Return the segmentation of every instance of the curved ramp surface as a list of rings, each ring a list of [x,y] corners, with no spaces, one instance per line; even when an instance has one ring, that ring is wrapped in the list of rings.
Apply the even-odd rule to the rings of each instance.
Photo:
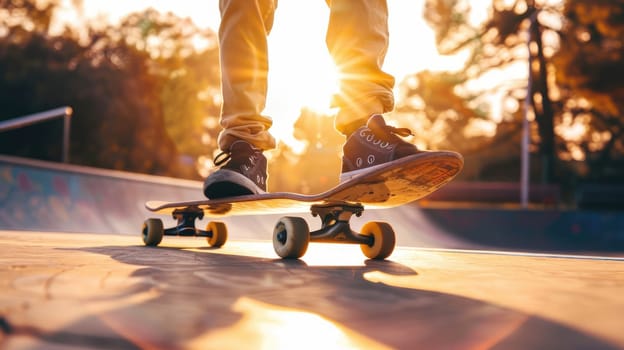
[[[140,229],[140,225],[146,214],[144,203],[155,196],[180,200],[196,199],[201,193],[201,183],[156,176],[143,175],[10,157],[0,156],[0,205],[2,209],[0,213],[0,228],[9,229],[78,232],[113,233],[133,233]]]
[[[622,315],[624,308],[624,260],[616,258],[599,258],[398,248],[389,261],[365,261],[355,246],[312,244],[304,260],[288,261],[275,259],[270,241],[230,241],[222,249],[208,249],[201,240],[185,238],[169,239],[159,248],[142,247],[138,237],[101,234],[73,234],[0,231],[0,347],[11,349],[113,348],[118,349],[156,348],[239,349],[347,348],[386,349],[623,349]]]
[[[203,199],[200,182],[98,169],[10,157],[0,155],[0,229],[45,231],[138,234],[146,217],[161,217],[168,227],[176,224],[170,216],[160,216],[145,210],[144,203],[149,200],[185,201]],[[366,210],[363,216],[352,220],[356,231],[368,220],[389,221],[397,232],[397,245],[409,246],[468,249],[492,247],[510,250],[566,251],[583,253],[600,252],[619,254],[624,250],[624,212],[606,212],[547,210],[515,210],[484,208],[421,208],[416,205],[406,205],[391,209]],[[250,216],[223,218],[234,238],[257,239],[268,239],[280,215]],[[320,221],[306,212],[301,215],[307,219],[313,229],[320,227]]]
[[[98,169],[4,156],[0,157],[0,229],[44,231],[139,234],[143,221],[149,217],[158,217],[164,220],[166,226],[174,226],[175,222],[170,216],[151,213],[143,205],[150,200],[186,201],[203,199],[200,182]],[[390,210],[374,210],[366,211],[365,217],[353,220],[356,229],[369,220],[390,220],[397,231],[397,243],[401,245],[456,247],[479,247],[440,230],[436,231],[435,226],[431,225],[416,206],[403,206]],[[269,239],[275,224],[281,215],[265,215],[219,219],[226,222],[231,233],[235,238]],[[306,211],[300,215],[306,217],[312,228],[320,227],[320,222]],[[400,234],[411,231],[418,226],[420,233],[427,231],[432,234]]]

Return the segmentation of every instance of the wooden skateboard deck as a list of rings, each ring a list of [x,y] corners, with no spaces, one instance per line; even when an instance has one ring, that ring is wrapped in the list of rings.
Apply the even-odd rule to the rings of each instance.
[[[309,195],[287,192],[280,192],[241,196],[221,199],[205,199],[196,201],[178,202],[148,201],[145,205],[148,210],[163,214],[170,214],[177,210],[183,210],[190,207],[201,209],[207,216],[214,216],[280,214],[307,211],[311,204],[316,204],[337,202],[358,203],[364,204],[368,209],[393,207],[408,203],[422,198],[438,189],[453,179],[463,166],[463,159],[458,153],[450,152],[427,152],[400,159],[394,162],[391,166],[379,168],[371,172],[344,182],[322,193]]]
[[[376,249],[372,237],[376,235],[371,232],[367,235],[352,232],[347,224],[352,214],[361,215],[365,207],[369,209],[389,208],[399,206],[420,199],[433,192],[452,180],[459,172],[463,166],[463,158],[459,153],[444,151],[425,152],[399,159],[387,165],[382,165],[344,182],[322,193],[309,195],[287,192],[280,192],[215,199],[180,202],[148,201],[145,205],[148,210],[156,213],[173,215],[178,221],[178,227],[164,230],[160,219],[148,219],[143,226],[143,238],[146,245],[158,245],[163,235],[186,235],[207,237],[210,246],[219,246],[225,243],[227,231],[224,224],[219,222],[210,222],[206,231],[195,229],[194,220],[205,216],[216,217],[243,215],[284,214],[311,210],[313,215],[320,216],[323,223],[321,230],[309,233],[306,222],[299,218],[286,217],[277,224],[274,234],[274,246],[278,255],[287,258],[299,258],[306,250],[298,246],[294,248],[286,244],[286,238],[290,237],[289,244],[294,240],[287,234],[300,235],[298,239],[306,241],[305,249],[309,240],[331,242],[360,243],[364,252],[366,245]],[[388,223],[372,223],[374,227],[368,229],[379,233],[378,242],[384,234],[387,241],[392,243],[392,247],[382,247],[384,251],[364,253],[371,258],[385,258],[394,247],[394,233]],[[281,248],[286,252],[280,252],[277,248]]]

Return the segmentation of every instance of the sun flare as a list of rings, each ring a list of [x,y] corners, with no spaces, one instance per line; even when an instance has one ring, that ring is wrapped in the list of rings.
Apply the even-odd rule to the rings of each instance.
[[[240,319],[234,325],[213,330],[194,339],[191,339],[187,345],[192,348],[204,348],[213,346],[218,343],[221,348],[243,348],[248,345],[248,339],[256,339],[254,347],[260,349],[327,349],[331,348],[350,349],[387,349],[390,348],[368,337],[320,315],[307,311],[269,304],[247,297],[240,297],[232,306],[232,311],[240,313]]]
[[[292,135],[295,121],[300,114],[302,108],[308,108],[318,112],[329,114],[331,97],[338,91],[338,77],[337,70],[325,46],[325,33],[329,15],[328,7],[321,1],[316,2],[280,2],[276,12],[273,29],[269,36],[269,75],[267,103],[265,110],[265,114],[273,118],[274,122],[271,132],[278,139],[292,145],[297,144]]]
[[[274,121],[271,131],[276,138],[292,146],[297,147],[293,134],[293,126],[303,107],[324,114],[331,114],[330,104],[332,96],[338,91],[338,77],[337,70],[327,50],[325,42],[329,10],[324,0],[314,1],[280,1],[276,10],[273,28],[269,36],[269,89],[264,114],[271,117]],[[435,70],[459,70],[466,58],[464,52],[452,57],[441,56],[437,53],[433,31],[423,20],[423,3],[419,1],[388,0],[390,44],[383,69],[395,77],[398,85],[407,74],[412,74],[424,69]],[[106,0],[85,0],[81,12],[87,19],[104,18],[115,23],[131,12],[140,11],[150,7],[162,12],[170,11],[179,16],[191,18],[198,26],[218,30],[220,20],[218,0],[210,0],[199,2],[188,0],[169,1],[165,0],[134,0],[130,2],[113,2]],[[472,19],[478,21],[486,14],[488,0],[471,0],[474,5],[472,16],[478,16]],[[72,0],[66,0],[68,8]]]

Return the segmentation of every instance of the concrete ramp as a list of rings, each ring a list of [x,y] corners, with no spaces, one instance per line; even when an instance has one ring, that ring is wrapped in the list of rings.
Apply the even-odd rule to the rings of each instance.
[[[5,229],[24,230],[78,232],[107,233],[137,233],[143,220],[147,214],[143,203],[148,199],[163,198],[174,200],[186,200],[197,199],[201,193],[201,183],[154,176],[140,175],[121,172],[1,156],[0,161],[0,227]]]
[[[174,225],[174,219],[148,212],[144,207],[145,201],[157,199],[172,201],[195,200],[203,198],[200,182],[106,170],[11,157],[0,156],[0,177],[2,181],[0,188],[0,229],[37,231],[101,233],[139,234],[143,221],[149,217],[161,217],[166,225]],[[401,245],[459,247],[465,248],[474,246],[438,229],[428,221],[421,210],[414,206],[406,206],[389,210],[368,210],[362,218],[354,219],[354,227],[358,228],[369,220],[391,221],[397,232],[397,243]],[[226,222],[233,237],[251,239],[270,239],[274,224],[281,215],[264,215],[219,219]],[[321,221],[305,212],[300,214],[307,219],[312,229],[317,229]],[[415,231],[423,234],[400,234]]]
[[[145,219],[149,217],[161,217],[169,227],[175,223],[172,218],[151,213],[143,207],[147,200],[160,200],[177,201],[203,199],[200,182],[98,169],[10,157],[0,156],[0,229],[15,230],[129,234],[138,235]],[[367,210],[362,217],[352,219],[353,227],[358,230],[366,221],[378,220],[391,222],[397,234],[397,245],[408,246],[469,249],[500,248],[508,250],[591,253],[607,251],[621,253],[624,249],[624,213],[615,211],[608,212],[561,210],[556,209],[536,210],[467,207],[459,208],[447,207],[423,208],[415,204],[384,210]],[[219,219],[227,223],[231,238],[269,240],[275,223],[281,215],[255,215]],[[313,230],[320,227],[320,221],[307,213],[301,213]]]

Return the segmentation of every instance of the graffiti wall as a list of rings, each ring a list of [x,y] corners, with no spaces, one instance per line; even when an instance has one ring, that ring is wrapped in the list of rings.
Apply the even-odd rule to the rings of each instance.
[[[201,184],[187,181],[94,169],[4,157],[0,157],[0,229],[82,232],[123,233],[134,233],[149,213],[144,209],[144,202],[151,199],[188,200],[201,198]]]

